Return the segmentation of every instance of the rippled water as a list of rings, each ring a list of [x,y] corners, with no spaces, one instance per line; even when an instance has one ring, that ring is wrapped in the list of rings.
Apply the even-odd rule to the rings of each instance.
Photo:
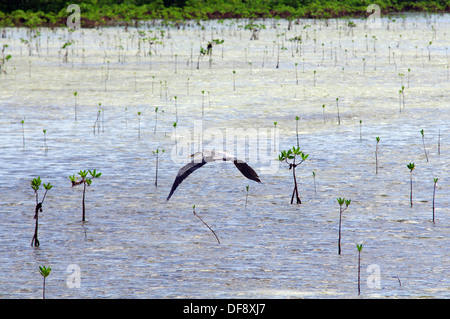
[[[9,275],[0,277],[0,298],[42,298],[42,280],[37,268],[43,264],[53,269],[45,285],[48,298],[357,298],[358,253],[355,244],[364,243],[361,255],[361,297],[415,298],[420,297],[448,298],[450,294],[449,261],[449,123],[449,15],[413,16],[391,19],[383,18],[379,29],[364,28],[365,20],[355,20],[357,27],[350,31],[345,20],[314,21],[302,19],[289,30],[286,20],[256,21],[266,25],[256,40],[250,40],[251,32],[242,28],[248,21],[201,22],[183,26],[142,25],[139,30],[118,28],[74,31],[41,29],[36,38],[25,29],[6,29],[0,43],[9,45],[5,52],[12,56],[1,79],[0,114],[0,262]],[[179,187],[169,202],[164,202],[177,171],[187,160],[188,151],[197,151],[199,132],[204,133],[204,142],[211,146],[209,133],[219,134],[214,145],[234,145],[233,128],[245,152],[241,154],[260,175],[261,185],[245,179],[230,163],[209,164],[193,174]],[[294,181],[287,165],[275,161],[279,150],[297,145],[296,123],[301,148],[310,157],[296,169],[302,205],[289,205]],[[35,198],[29,182],[37,175],[54,186],[47,195],[39,221],[40,248],[30,247],[34,226]],[[103,174],[86,189],[86,222],[81,222],[81,186],[72,188],[68,176],[84,169],[96,169]],[[352,199],[342,221],[342,255],[337,254],[339,211],[338,196]],[[224,39],[223,45],[213,45],[213,55],[201,57],[197,70],[198,52],[210,39]],[[155,186],[155,158],[152,151],[166,149],[159,162],[158,187]],[[436,223],[432,222],[433,178],[439,178],[436,194]],[[197,212],[217,233],[221,244],[191,211],[194,204]],[[409,204],[410,174],[406,164],[413,162],[413,208]],[[375,174],[375,137],[379,136],[379,173]],[[158,37],[150,56],[144,37]],[[290,39],[301,34],[303,42],[298,52]],[[67,64],[63,62],[63,44],[70,39]],[[405,104],[400,113],[399,95],[403,80]],[[32,56],[21,39],[31,40]],[[425,157],[421,133],[422,128],[429,162]],[[93,133],[100,106],[99,128]],[[79,273],[79,288],[71,280]],[[337,116],[336,97],[339,101],[340,125]],[[254,145],[242,144],[246,137]],[[246,206],[246,185],[249,189]]]

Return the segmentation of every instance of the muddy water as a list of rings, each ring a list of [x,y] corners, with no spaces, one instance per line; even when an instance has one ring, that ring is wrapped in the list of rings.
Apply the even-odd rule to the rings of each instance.
[[[0,115],[0,262],[10,275],[0,277],[0,298],[42,298],[40,265],[53,267],[47,282],[46,298],[357,298],[357,243],[363,243],[361,258],[361,296],[371,298],[449,297],[449,131],[449,15],[381,18],[380,28],[365,27],[365,20],[355,20],[356,28],[349,29],[345,20],[315,21],[302,19],[289,30],[286,20],[266,20],[257,40],[250,40],[251,32],[243,28],[249,21],[204,22],[177,27],[142,24],[139,29],[108,28],[93,30],[42,29],[36,38],[25,29],[6,29],[1,44],[9,44],[6,53],[12,55],[1,78]],[[261,176],[261,185],[245,179],[230,163],[209,164],[191,175],[177,190],[169,202],[164,201],[179,168],[188,160],[187,155],[203,147],[222,148],[247,160]],[[278,151],[297,145],[297,130],[300,147],[310,157],[296,169],[302,205],[289,205],[294,181],[287,165],[276,161]],[[37,175],[54,186],[47,195],[39,221],[40,248],[30,247],[34,226],[35,198],[29,182]],[[81,186],[72,188],[68,176],[85,169],[96,169],[103,174],[88,187],[86,195],[87,222],[81,222]],[[337,254],[339,211],[337,196],[352,199],[342,221],[342,255]],[[212,39],[224,40],[223,44],[213,46],[213,54],[199,57],[199,50]],[[436,223],[432,223],[433,178],[439,178],[435,206]],[[166,150],[159,160],[158,187],[155,186],[155,149]],[[191,213],[194,204],[197,212],[216,232],[221,242]],[[413,208],[410,204],[410,172],[405,165],[415,163],[413,174]],[[376,136],[381,137],[378,149],[378,175],[375,171]],[[289,40],[301,35],[301,45]],[[423,128],[427,161],[420,132]],[[404,85],[404,103],[398,96]],[[61,46],[68,41],[73,41],[67,50]]]

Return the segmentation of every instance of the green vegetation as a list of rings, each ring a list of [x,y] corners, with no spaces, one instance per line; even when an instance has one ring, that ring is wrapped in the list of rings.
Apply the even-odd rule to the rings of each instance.
[[[433,179],[434,183],[433,195],[432,208],[433,213],[432,216],[432,220],[434,224],[435,220],[435,195],[438,179],[439,178],[435,178]]]
[[[415,167],[414,163],[409,163],[408,165],[407,163],[407,167],[410,171],[410,204],[412,208],[413,206],[413,200],[412,202],[413,195],[413,191],[412,189],[413,185],[412,172],[415,168]]]
[[[356,245],[358,252],[358,295],[360,295],[360,272],[361,266],[360,262],[361,258],[361,252],[363,245],[364,244],[356,244]]]
[[[366,12],[367,7],[373,3],[379,6],[382,14],[387,13],[410,11],[437,12],[450,12],[450,0],[423,0],[415,1],[393,0],[364,0],[360,1],[350,0],[341,1],[337,0],[326,1],[322,0],[275,0],[271,1],[261,0],[232,0],[228,1],[206,0],[155,0],[151,1],[139,0],[96,0],[76,1],[58,0],[50,1],[21,0],[17,1],[7,1],[0,3],[0,26],[24,26],[28,27],[45,26],[53,27],[66,25],[67,19],[70,14],[66,9],[69,4],[78,4],[81,12],[81,27],[85,28],[121,24],[127,26],[132,24],[134,20],[143,20],[160,19],[176,21],[189,20],[193,19],[197,20],[239,18],[285,18],[291,20],[297,18],[326,18],[349,17],[368,17],[371,13]]]
[[[39,212],[42,212],[42,206],[46,196],[47,192],[54,186],[49,183],[43,185],[45,189],[44,195],[43,196],[42,201],[39,202],[38,195],[38,191],[42,181],[40,177],[36,177],[38,178],[33,178],[31,182],[31,187],[34,191],[36,198],[36,202],[34,219],[36,220],[35,227],[35,232],[31,242],[31,246],[39,247],[40,243],[37,237],[38,231],[38,220]]]
[[[83,188],[82,207],[82,220],[84,223],[85,219],[85,198],[86,186],[87,186],[91,185],[92,181],[92,179],[100,177],[102,173],[97,173],[95,169],[93,171],[89,170],[87,171],[85,170],[80,170],[78,173],[82,180],[78,181],[78,177],[74,176],[76,175],[69,176],[70,181],[71,179],[72,187],[73,187],[80,184],[83,184]],[[90,177],[88,177],[88,173],[89,171]]]
[[[350,199],[346,200],[345,198],[338,197],[337,200],[340,207],[339,227],[338,249],[338,254],[341,255],[341,231],[342,217],[342,213],[347,209],[351,202],[351,200]],[[345,207],[343,208],[344,203],[345,203]]]
[[[422,136],[423,146],[425,154],[425,156],[428,163],[428,159],[425,143],[424,136],[424,132],[423,128],[420,132]]]
[[[164,154],[165,150],[163,148],[161,151],[158,149],[155,150],[157,151],[152,151],[153,154],[156,158],[156,164],[155,181],[155,186],[157,186],[158,174],[159,157],[160,155]]]
[[[280,162],[284,162],[288,164],[289,165],[289,169],[292,169],[294,182],[294,188],[291,199],[291,204],[293,204],[294,196],[296,196],[296,200],[297,204],[301,204],[301,200],[299,196],[297,183],[295,171],[295,168],[305,161],[308,157],[309,155],[302,152],[299,147],[294,147],[291,148],[293,149],[284,150],[280,152],[278,159]],[[300,161],[296,163],[297,156],[302,158],[301,159]],[[292,159],[292,162],[287,161]]]
[[[39,272],[43,278],[43,299],[45,299],[45,279],[50,275],[51,269],[50,267],[43,266],[39,266]]]

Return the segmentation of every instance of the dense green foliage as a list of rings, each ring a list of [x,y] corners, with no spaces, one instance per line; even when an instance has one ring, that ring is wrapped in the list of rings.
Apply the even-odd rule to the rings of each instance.
[[[119,22],[129,22],[134,19],[146,20],[151,19],[169,19],[173,20],[196,19],[250,18],[263,17],[298,18],[325,18],[357,16],[368,16],[367,6],[373,3],[379,5],[382,12],[387,13],[407,11],[450,12],[450,0],[422,0],[416,1],[394,0],[333,0],[329,1],[319,0],[231,0],[225,1],[217,0],[79,0],[5,0],[0,3],[0,26],[31,26],[44,25],[53,26],[64,25],[69,13],[65,10],[69,4],[77,4],[81,7],[82,27],[113,24]]]

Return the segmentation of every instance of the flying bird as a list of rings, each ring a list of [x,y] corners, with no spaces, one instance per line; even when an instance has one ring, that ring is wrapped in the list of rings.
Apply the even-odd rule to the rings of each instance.
[[[166,201],[168,201],[173,194],[176,189],[188,176],[196,170],[205,165],[206,163],[218,161],[224,161],[233,162],[237,169],[246,177],[259,183],[261,182],[257,174],[245,161],[238,159],[233,156],[221,151],[209,150],[205,150],[202,152],[198,152],[192,155],[193,159],[187,164],[180,169],[176,177]]]

